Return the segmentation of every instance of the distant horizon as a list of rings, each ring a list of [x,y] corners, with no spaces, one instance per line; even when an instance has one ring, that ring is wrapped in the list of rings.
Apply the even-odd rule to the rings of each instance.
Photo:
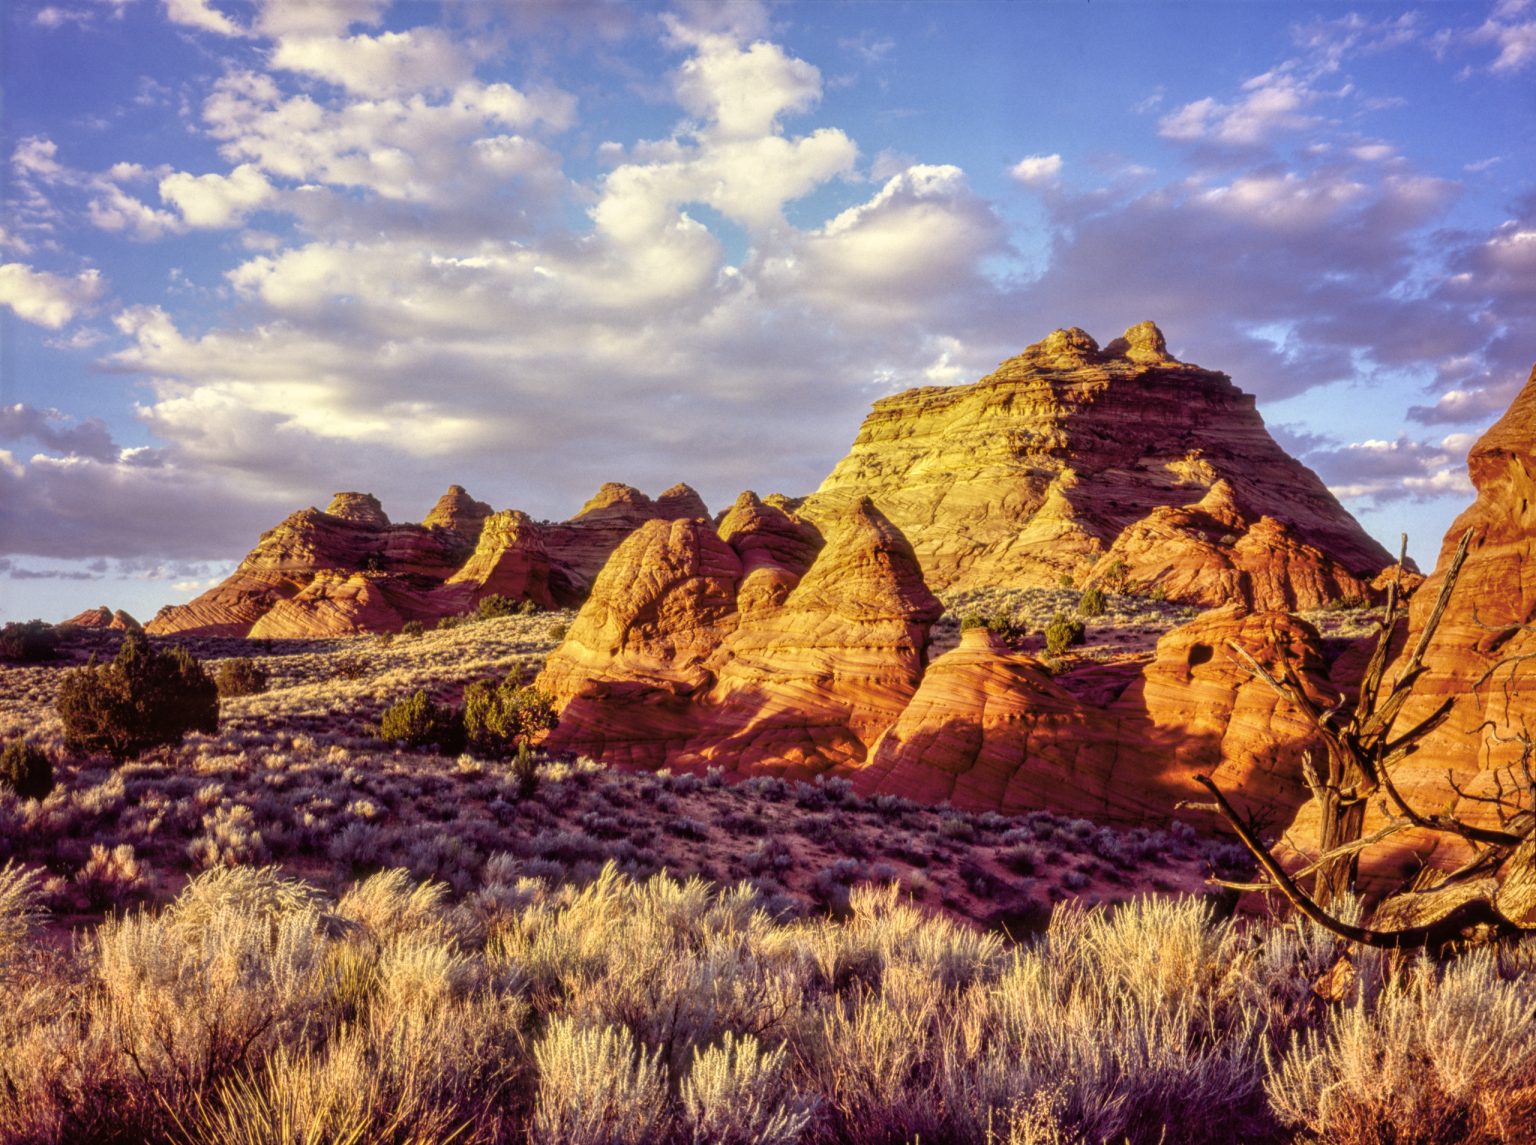
[[[0,620],[64,618],[103,604],[147,618],[214,585],[283,516],[344,490],[375,493],[392,520],[418,520],[450,483],[497,507],[561,521],[609,480],[655,494],[681,480],[718,511],[744,489],[804,496],[837,464],[875,398],[919,385],[969,383],[1058,327],[1081,326],[1102,344],[1150,318],[1179,358],[1225,374],[1255,398],[1269,430],[1393,554],[1401,532],[1427,572],[1453,517],[1471,501],[1465,451],[1521,388],[1536,351],[1536,133],[1536,0],[1362,6],[1292,0],[1236,5],[728,2],[392,3],[388,0],[18,0],[0,11],[6,53],[0,225]]]

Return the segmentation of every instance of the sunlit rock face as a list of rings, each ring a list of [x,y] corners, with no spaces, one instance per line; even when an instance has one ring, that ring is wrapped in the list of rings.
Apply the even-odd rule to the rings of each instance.
[[[1296,761],[1314,737],[1304,716],[1249,673],[1229,649],[1234,643],[1270,667],[1288,657],[1317,696],[1326,695],[1319,637],[1313,628],[1283,613],[1249,613],[1236,606],[1207,613],[1160,639],[1154,658],[1108,704],[1089,703],[1056,684],[1034,657],[1011,651],[984,628],[965,632],[960,646],[935,660],[904,713],[874,746],[868,765],[852,773],[857,787],[868,793],[891,793],[926,802],[947,801],[959,807],[1017,813],[1037,808],[1124,822],[1158,821],[1173,813],[1178,802],[1202,797],[1193,775],[1210,774],[1247,810],[1270,821],[1291,816],[1307,794]]]
[[[1446,532],[1436,569],[1414,593],[1401,650],[1385,675],[1388,683],[1395,679],[1426,625],[1461,537],[1471,530],[1469,554],[1424,661],[1425,669],[1392,729],[1398,735],[1417,725],[1447,699],[1452,703],[1449,718],[1392,771],[1395,786],[1420,813],[1452,813],[1470,822],[1497,827],[1500,816],[1489,798],[1503,794],[1509,809],[1523,773],[1521,736],[1536,732],[1536,638],[1530,626],[1536,615],[1536,374],[1536,368],[1506,413],[1472,446],[1467,468],[1477,496]],[[1384,889],[1424,862],[1448,870],[1472,857],[1468,846],[1450,836],[1409,830],[1396,835],[1366,854],[1361,869],[1368,886]],[[1304,806],[1290,834],[1309,844],[1317,838],[1316,807]],[[1386,821],[1375,801],[1368,806],[1366,832],[1374,831]]]
[[[185,605],[163,608],[146,628],[150,633],[302,638],[397,630],[411,620],[430,622],[469,611],[488,595],[501,595],[545,608],[581,603],[597,573],[620,542],[645,521],[709,517],[706,505],[687,485],[676,485],[654,500],[634,488],[610,482],[571,521],[541,525],[517,509],[497,512],[456,485],[450,486],[420,524],[393,524],[371,493],[337,492],[324,512],[311,508],[293,514],[266,533],[226,581]]]
[[[921,679],[929,628],[942,607],[926,588],[906,539],[865,500],[814,523],[744,493],[716,528],[706,520],[648,523],[623,543],[603,571],[562,647],[552,655],[539,681],[563,710],[548,747],[640,766],[698,768],[714,764],[735,772],[810,774],[865,760],[869,745],[900,715]]]
[[[1058,330],[971,386],[918,388],[877,402],[847,455],[804,506],[807,512],[843,498],[865,496],[911,540],[926,579],[935,590],[1057,585],[1065,575],[1077,582],[1113,575],[1135,585],[1162,587],[1170,599],[1203,606],[1240,602],[1256,608],[1311,608],[1342,597],[1370,595],[1369,580],[1391,561],[1309,469],[1287,455],[1267,432],[1253,402],[1224,375],[1174,360],[1156,326],[1144,322],[1102,348],[1081,329]]]

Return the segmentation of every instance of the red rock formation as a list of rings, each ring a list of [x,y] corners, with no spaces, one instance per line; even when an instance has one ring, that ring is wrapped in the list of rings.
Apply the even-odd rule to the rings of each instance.
[[[475,543],[479,537],[482,525],[492,512],[491,505],[472,499],[462,486],[453,484],[437,502],[422,522],[423,527],[443,529],[457,534],[470,544]]]
[[[1515,737],[1536,723],[1536,570],[1536,373],[1535,369],[1509,409],[1473,446],[1467,462],[1477,498],[1447,530],[1436,571],[1412,595],[1405,646],[1417,641],[1440,590],[1450,556],[1467,529],[1473,533],[1468,557],[1425,661],[1426,669],[1394,726],[1395,733],[1413,727],[1446,699],[1453,701],[1450,717],[1393,770],[1394,783],[1409,802],[1424,813],[1450,811],[1469,822],[1497,825],[1493,807],[1474,798],[1496,795],[1501,782],[1508,791],[1522,750]],[[1362,860],[1362,875],[1371,889],[1386,889],[1425,862],[1446,870],[1468,859],[1468,847],[1445,835],[1407,831],[1372,849]],[[1298,816],[1290,834],[1309,843],[1317,837],[1316,808],[1309,804]],[[1379,808],[1370,804],[1364,829],[1369,833],[1383,824]],[[1407,653],[1403,653],[1386,675],[1392,681]]]
[[[868,766],[851,774],[865,792],[890,792],[925,801],[948,799],[957,806],[1017,813],[1037,808],[1133,823],[1167,817],[1180,800],[1201,798],[1193,774],[1212,773],[1240,805],[1272,822],[1289,817],[1306,795],[1296,760],[1311,739],[1304,719],[1248,673],[1226,647],[1232,640],[1269,665],[1283,654],[1292,658],[1322,694],[1320,642],[1311,626],[1280,613],[1246,614],[1229,608],[1205,615],[1163,637],[1153,660],[1112,703],[1102,708],[1083,702],[1050,679],[1033,658],[1010,651],[984,628],[964,632],[960,647],[935,660],[908,708],[873,749]]]
[[[737,551],[743,565],[743,579],[737,598],[738,607],[743,613],[781,605],[809,568],[822,544],[820,535],[813,526],[790,511],[775,505],[766,504],[750,491],[742,493],[718,523],[718,534]]]
[[[129,631],[141,631],[142,627],[139,622],[124,610],[112,610],[104,605],[93,609],[89,609],[68,620],[62,622],[62,626],[68,626],[104,630]]]
[[[827,526],[828,538],[802,577],[794,571],[814,552],[813,533],[781,511],[744,495],[727,517],[730,545],[704,520],[647,524],[622,544],[602,573],[562,647],[551,656],[539,682],[562,706],[561,722],[549,741],[550,747],[648,767],[701,767],[712,763],[741,771],[820,771],[835,763],[863,761],[868,744],[899,714],[918,685],[928,628],[941,608],[924,586],[907,542],[865,501]],[[758,574],[770,574],[780,588],[795,580],[777,603],[761,580],[743,610],[739,593]]]
[[[388,524],[375,498],[361,494],[338,494],[330,506],[338,512],[324,513],[312,508],[295,513],[264,535],[228,580],[184,605],[164,607],[145,628],[151,634],[185,633],[195,635],[244,636],[274,605],[297,596],[322,570],[350,571],[382,567]]]
[[[516,510],[506,510],[489,516],[483,520],[476,550],[467,562],[433,593],[434,606],[447,615],[468,611],[486,596],[499,595],[518,600],[529,600],[542,609],[555,607],[549,588],[550,562],[539,528],[528,515]]]
[[[604,484],[573,518],[565,522],[544,525],[544,540],[552,561],[551,591],[562,606],[579,605],[587,596],[597,575],[623,540],[649,520],[708,518],[708,511],[698,494],[684,484],[673,486],[655,501],[631,486],[612,482]]]
[[[939,589],[1055,585],[1064,572],[1080,579],[1131,529],[1116,559],[1142,562],[1147,580],[1162,569],[1170,598],[1201,604],[1245,600],[1242,575],[1204,575],[1247,572],[1261,605],[1283,605],[1365,581],[1391,561],[1310,471],[1284,453],[1267,432],[1251,398],[1224,375],[1173,360],[1156,326],[1144,322],[1102,349],[1080,329],[1057,331],[974,385],[915,389],[877,402],[848,454],[803,508],[814,519],[817,503],[866,494],[910,538],[929,583]],[[1202,502],[1222,480],[1243,511],[1241,521],[1213,532],[1201,523]],[[1264,562],[1259,543],[1281,543],[1284,552],[1274,564]],[[1242,552],[1231,551],[1265,517],[1272,520]]]
[[[735,593],[741,574],[740,559],[705,519],[645,522],[621,543],[601,573],[562,645],[548,659],[537,685],[552,696],[561,710],[560,723],[546,742],[548,749],[592,755],[608,761],[659,767],[696,734],[691,702],[715,681],[705,664],[736,624]]]
[[[1169,600],[1209,607],[1237,601],[1257,610],[1311,610],[1342,599],[1368,600],[1375,592],[1370,583],[1357,577],[1316,547],[1301,540],[1293,527],[1271,516],[1252,516],[1244,511],[1230,482],[1219,478],[1198,502],[1177,508],[1162,506],[1122,531],[1094,566],[1086,582],[1112,586],[1118,580],[1140,589],[1160,588]]]

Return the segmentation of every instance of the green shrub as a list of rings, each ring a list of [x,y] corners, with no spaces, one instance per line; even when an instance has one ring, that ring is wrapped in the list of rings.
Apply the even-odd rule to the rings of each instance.
[[[517,610],[520,615],[532,615],[540,611],[538,604],[531,598],[522,601]]]
[[[105,752],[120,763],[158,745],[178,744],[189,731],[214,733],[218,722],[218,687],[202,666],[184,647],[158,650],[142,635],[133,632],[126,639],[110,665],[90,665],[64,674],[56,706],[64,725],[66,748],[81,753]]]
[[[397,742],[416,748],[435,745],[446,754],[456,754],[463,749],[465,737],[462,715],[451,707],[434,703],[423,689],[386,709],[380,720],[380,737],[387,742]]]
[[[413,638],[421,636],[424,631],[424,627],[421,621],[417,620],[411,620],[404,623],[401,629],[401,635],[408,638]]]
[[[553,626],[550,630],[549,635],[551,639],[558,641],[563,641],[566,637],[570,627],[564,623],[560,623]]]
[[[369,661],[359,654],[345,654],[331,658],[329,664],[330,668],[338,677],[348,680],[360,680],[369,674]]]
[[[469,746],[478,753],[497,756],[525,747],[537,732],[555,727],[558,721],[551,698],[533,687],[520,685],[517,676],[512,675],[498,686],[486,680],[471,685],[465,690],[463,722]]]
[[[269,674],[266,669],[249,658],[242,657],[224,662],[218,670],[215,679],[219,696],[225,698],[259,694],[268,690]]]
[[[457,628],[464,622],[465,618],[457,615],[440,617],[435,626],[437,631],[449,631]]]
[[[1080,615],[1090,617],[1102,616],[1106,610],[1106,600],[1103,591],[1096,586],[1091,586],[1083,591],[1080,597],[1077,610]]]
[[[1063,613],[1057,613],[1045,628],[1046,650],[1052,658],[1060,656],[1069,646],[1083,644],[1085,631],[1082,622]]]
[[[1145,594],[1148,599],[1157,602],[1162,602],[1167,600],[1167,594],[1165,586],[1158,584],[1150,587]]]
[[[58,633],[54,627],[39,619],[7,623],[0,631],[0,659],[33,662],[51,659],[55,656],[58,642]]]
[[[989,626],[986,618],[975,612],[967,612],[960,617],[959,627],[962,632],[970,630]]]
[[[1062,573],[1059,579],[1059,587],[1063,589],[1071,589],[1075,587],[1075,582],[1073,576],[1068,573]]]
[[[483,620],[490,620],[518,615],[523,611],[518,601],[513,598],[498,594],[492,594],[480,600],[477,607],[478,617]]]
[[[1124,561],[1117,559],[1106,568],[1100,579],[1111,591],[1120,592],[1124,591],[1128,581],[1129,569]]]
[[[517,783],[520,796],[526,799],[536,791],[539,777],[537,759],[526,743],[520,745],[512,761],[511,772]]]
[[[22,740],[14,740],[7,743],[0,753],[0,786],[8,787],[20,797],[33,800],[42,800],[52,791],[54,784],[52,763],[47,754],[37,747]]]

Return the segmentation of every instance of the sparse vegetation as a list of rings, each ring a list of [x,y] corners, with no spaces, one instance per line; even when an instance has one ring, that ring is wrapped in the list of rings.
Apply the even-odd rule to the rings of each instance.
[[[46,798],[53,788],[53,767],[47,753],[26,741],[17,739],[7,742],[0,752],[0,788],[7,788],[20,798],[36,801]]]
[[[451,707],[434,703],[426,690],[422,689],[386,709],[380,719],[379,732],[381,739],[414,748],[434,746],[449,754],[457,753],[465,744],[465,731],[463,715]]]
[[[224,661],[219,667],[214,677],[220,698],[232,698],[263,693],[267,688],[270,679],[267,670],[255,661],[247,657],[241,657]]]
[[[0,630],[0,659],[24,662],[38,662],[52,659],[55,655],[59,640],[57,630],[52,626],[38,619],[28,621],[6,623]]]
[[[63,722],[66,747],[75,752],[104,752],[120,763],[156,746],[179,743],[190,732],[214,733],[218,722],[218,689],[212,678],[184,647],[158,649],[139,633],[129,633],[111,665],[93,665],[67,672],[60,685],[56,708]]]
[[[1085,628],[1081,621],[1064,613],[1059,613],[1053,617],[1046,627],[1044,632],[1047,654],[1053,657],[1060,657],[1070,646],[1082,644],[1085,639]]]
[[[552,729],[558,723],[551,697],[530,686],[520,684],[516,676],[510,676],[499,684],[488,681],[477,682],[465,690],[463,723],[470,748],[480,754],[499,756],[525,749],[538,732]]]
[[[513,598],[498,594],[492,594],[480,599],[477,608],[477,615],[482,620],[489,620],[524,614],[528,611],[523,606],[532,602],[520,602]]]

